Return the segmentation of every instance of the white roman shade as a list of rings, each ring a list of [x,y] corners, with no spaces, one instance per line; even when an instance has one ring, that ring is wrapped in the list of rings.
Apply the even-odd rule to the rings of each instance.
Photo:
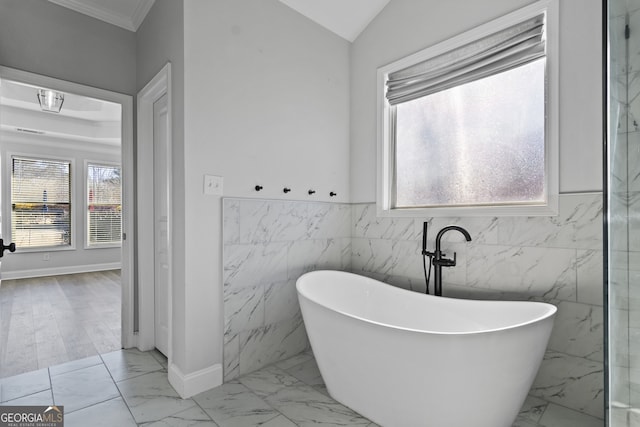
[[[386,97],[390,105],[395,105],[422,97],[463,84],[499,73],[530,62],[545,56],[545,14],[541,13],[533,18],[507,28],[475,41],[389,74],[386,86]]]

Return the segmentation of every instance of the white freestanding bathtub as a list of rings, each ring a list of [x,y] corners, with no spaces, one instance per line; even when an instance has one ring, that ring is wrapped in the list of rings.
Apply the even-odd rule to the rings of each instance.
[[[543,357],[552,328],[556,307],[547,303],[504,301],[479,301],[430,296],[397,288],[363,276],[337,271],[315,271],[301,276],[296,284],[304,321],[315,357],[329,393],[333,398],[384,427],[511,427],[528,393]]]

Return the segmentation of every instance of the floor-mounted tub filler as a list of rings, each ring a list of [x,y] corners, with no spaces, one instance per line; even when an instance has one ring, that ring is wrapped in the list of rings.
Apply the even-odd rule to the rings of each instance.
[[[301,276],[297,282],[298,295],[305,324],[314,354],[330,395],[335,399],[382,426],[493,427],[511,427],[527,395],[542,360],[553,325],[556,307],[547,303],[516,301],[478,301],[439,297],[403,290],[363,276],[337,271],[315,271]]]

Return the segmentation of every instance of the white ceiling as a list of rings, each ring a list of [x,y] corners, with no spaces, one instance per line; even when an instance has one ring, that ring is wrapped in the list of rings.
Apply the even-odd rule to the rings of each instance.
[[[65,92],[62,108],[59,113],[43,112],[40,107],[37,96],[38,87],[3,79],[0,83],[0,127],[3,131],[35,133],[54,138],[70,140],[80,140],[111,145],[120,145],[120,135],[121,106],[119,104],[77,95]]]
[[[151,8],[155,0],[48,0],[51,2],[71,9],[106,22],[126,29],[135,32],[142,22]]]
[[[387,4],[391,0],[279,0],[283,3],[336,34],[349,41],[353,42],[359,35]]]
[[[353,42],[362,31],[387,4],[391,0],[280,0],[281,2],[348,41]],[[48,0],[54,3],[135,32],[156,0]]]

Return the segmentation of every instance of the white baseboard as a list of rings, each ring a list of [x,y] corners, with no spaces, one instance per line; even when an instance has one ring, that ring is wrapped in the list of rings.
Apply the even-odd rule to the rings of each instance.
[[[223,381],[223,370],[221,364],[216,364],[211,366],[189,374],[183,374],[177,366],[173,363],[169,366],[168,375],[169,382],[182,398],[186,399],[200,393],[222,385]]]
[[[13,271],[4,271],[0,273],[1,279],[6,280],[40,277],[52,276],[68,274],[85,273],[90,272],[112,270],[121,268],[121,262],[115,262],[113,263],[94,264],[75,266],[59,267],[36,269]]]

